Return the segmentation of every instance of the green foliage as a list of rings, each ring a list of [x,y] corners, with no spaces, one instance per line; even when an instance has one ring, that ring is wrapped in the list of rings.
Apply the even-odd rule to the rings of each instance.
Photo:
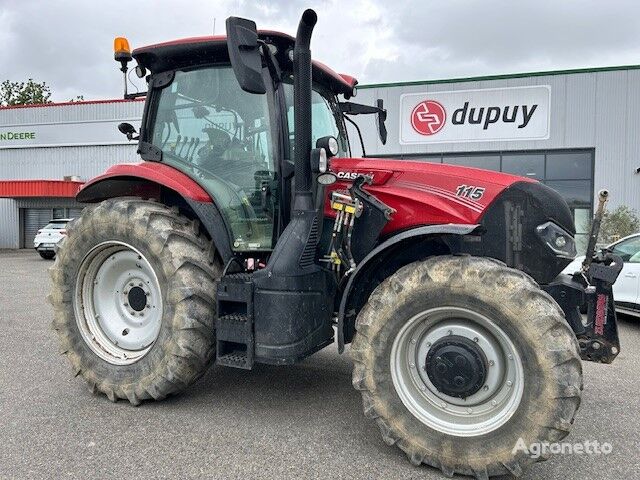
[[[625,205],[622,205],[611,211],[605,211],[601,225],[599,240],[603,243],[608,244],[618,239],[634,233],[640,232],[640,218],[635,210]]]
[[[7,106],[33,104],[38,104],[51,103],[50,98],[51,94],[49,86],[44,82],[39,83],[30,78],[27,82],[12,82],[8,80],[3,81],[0,85],[0,106]]]
[[[84,96],[82,95],[77,95],[77,96],[69,100],[70,103],[80,102],[84,101]]]

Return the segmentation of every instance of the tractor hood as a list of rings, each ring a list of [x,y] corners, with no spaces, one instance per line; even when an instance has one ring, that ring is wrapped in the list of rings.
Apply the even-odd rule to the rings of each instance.
[[[534,180],[503,173],[467,167],[412,161],[393,160],[378,158],[333,158],[331,162],[331,170],[339,177],[333,189],[343,189],[348,187],[352,179],[361,174],[373,175],[373,184],[366,189],[375,195],[382,201],[396,210],[385,231],[390,232],[421,225],[445,223],[478,224],[487,208],[505,189],[518,182],[538,183]]]
[[[354,178],[361,174],[372,175],[373,183],[365,189],[396,211],[381,233],[381,240],[396,233],[420,226],[438,224],[459,224],[482,225],[484,233],[472,253],[496,258],[531,275],[541,283],[548,283],[570,262],[575,253],[575,229],[572,214],[564,199],[555,191],[535,180],[508,174],[466,167],[411,161],[369,158],[332,158],[330,169],[340,178],[329,190],[347,189]],[[557,252],[539,233],[552,224],[553,231],[566,236],[566,243],[574,252]],[[325,204],[325,216],[334,216],[329,204]]]

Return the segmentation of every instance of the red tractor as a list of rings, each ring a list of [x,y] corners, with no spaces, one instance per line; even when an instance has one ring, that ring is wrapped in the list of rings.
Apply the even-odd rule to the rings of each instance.
[[[178,393],[202,376],[211,363],[249,370],[256,363],[291,365],[337,341],[340,353],[348,342],[354,363],[353,386],[361,393],[366,417],[376,420],[385,442],[399,446],[413,464],[430,464],[450,476],[456,473],[485,477],[520,472],[536,460],[514,446],[558,441],[568,434],[582,397],[582,360],[610,363],[620,351],[611,288],[620,270],[621,260],[605,252],[594,256],[594,236],[583,269],[571,277],[559,274],[575,255],[574,224],[569,208],[557,193],[538,182],[506,174],[454,166],[371,158],[350,158],[345,115],[375,114],[383,142],[386,137],[384,105],[366,106],[347,101],[355,95],[356,80],[312,60],[309,46],[317,14],[307,9],[301,18],[296,37],[272,31],[258,31],[252,21],[233,17],[227,20],[227,35],[176,40],[129,51],[126,40],[116,39],[116,56],[126,76],[128,61],[137,60],[136,73],[149,84],[140,133],[127,123],[118,128],[131,139],[137,140],[142,163],[117,165],[85,185],[76,198],[92,205],[71,226],[52,270],[54,327],[75,373],[113,401],[124,398],[135,405]],[[578,309],[585,304],[589,312],[584,323]]]

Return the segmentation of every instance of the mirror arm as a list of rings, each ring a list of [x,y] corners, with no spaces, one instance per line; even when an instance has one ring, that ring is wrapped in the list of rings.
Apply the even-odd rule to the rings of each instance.
[[[358,134],[359,139],[360,141],[362,152],[362,156],[366,158],[366,152],[364,143],[360,128],[359,127],[356,122],[355,122],[345,114],[343,114],[343,118],[354,126]]]
[[[354,103],[352,102],[339,102],[338,104],[341,112],[348,115],[371,114],[382,114],[386,115],[386,110],[380,108],[376,106],[372,106]]]

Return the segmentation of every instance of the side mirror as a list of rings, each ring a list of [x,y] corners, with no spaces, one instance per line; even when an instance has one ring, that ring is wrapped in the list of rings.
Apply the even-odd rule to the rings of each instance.
[[[383,145],[386,145],[387,139],[387,131],[385,123],[387,116],[387,111],[383,107],[383,99],[377,99],[376,104],[378,109],[377,118],[377,123],[379,136],[381,141]]]
[[[140,137],[138,137],[134,138],[134,134],[138,133],[137,132],[135,128],[129,123],[123,122],[118,125],[118,130],[123,134],[127,136],[128,140],[136,139]]]
[[[265,93],[266,89],[262,75],[262,62],[258,40],[258,36],[255,22],[250,20],[237,17],[229,17],[226,21],[227,42],[230,61],[237,80],[243,90],[250,93],[261,94]]]

